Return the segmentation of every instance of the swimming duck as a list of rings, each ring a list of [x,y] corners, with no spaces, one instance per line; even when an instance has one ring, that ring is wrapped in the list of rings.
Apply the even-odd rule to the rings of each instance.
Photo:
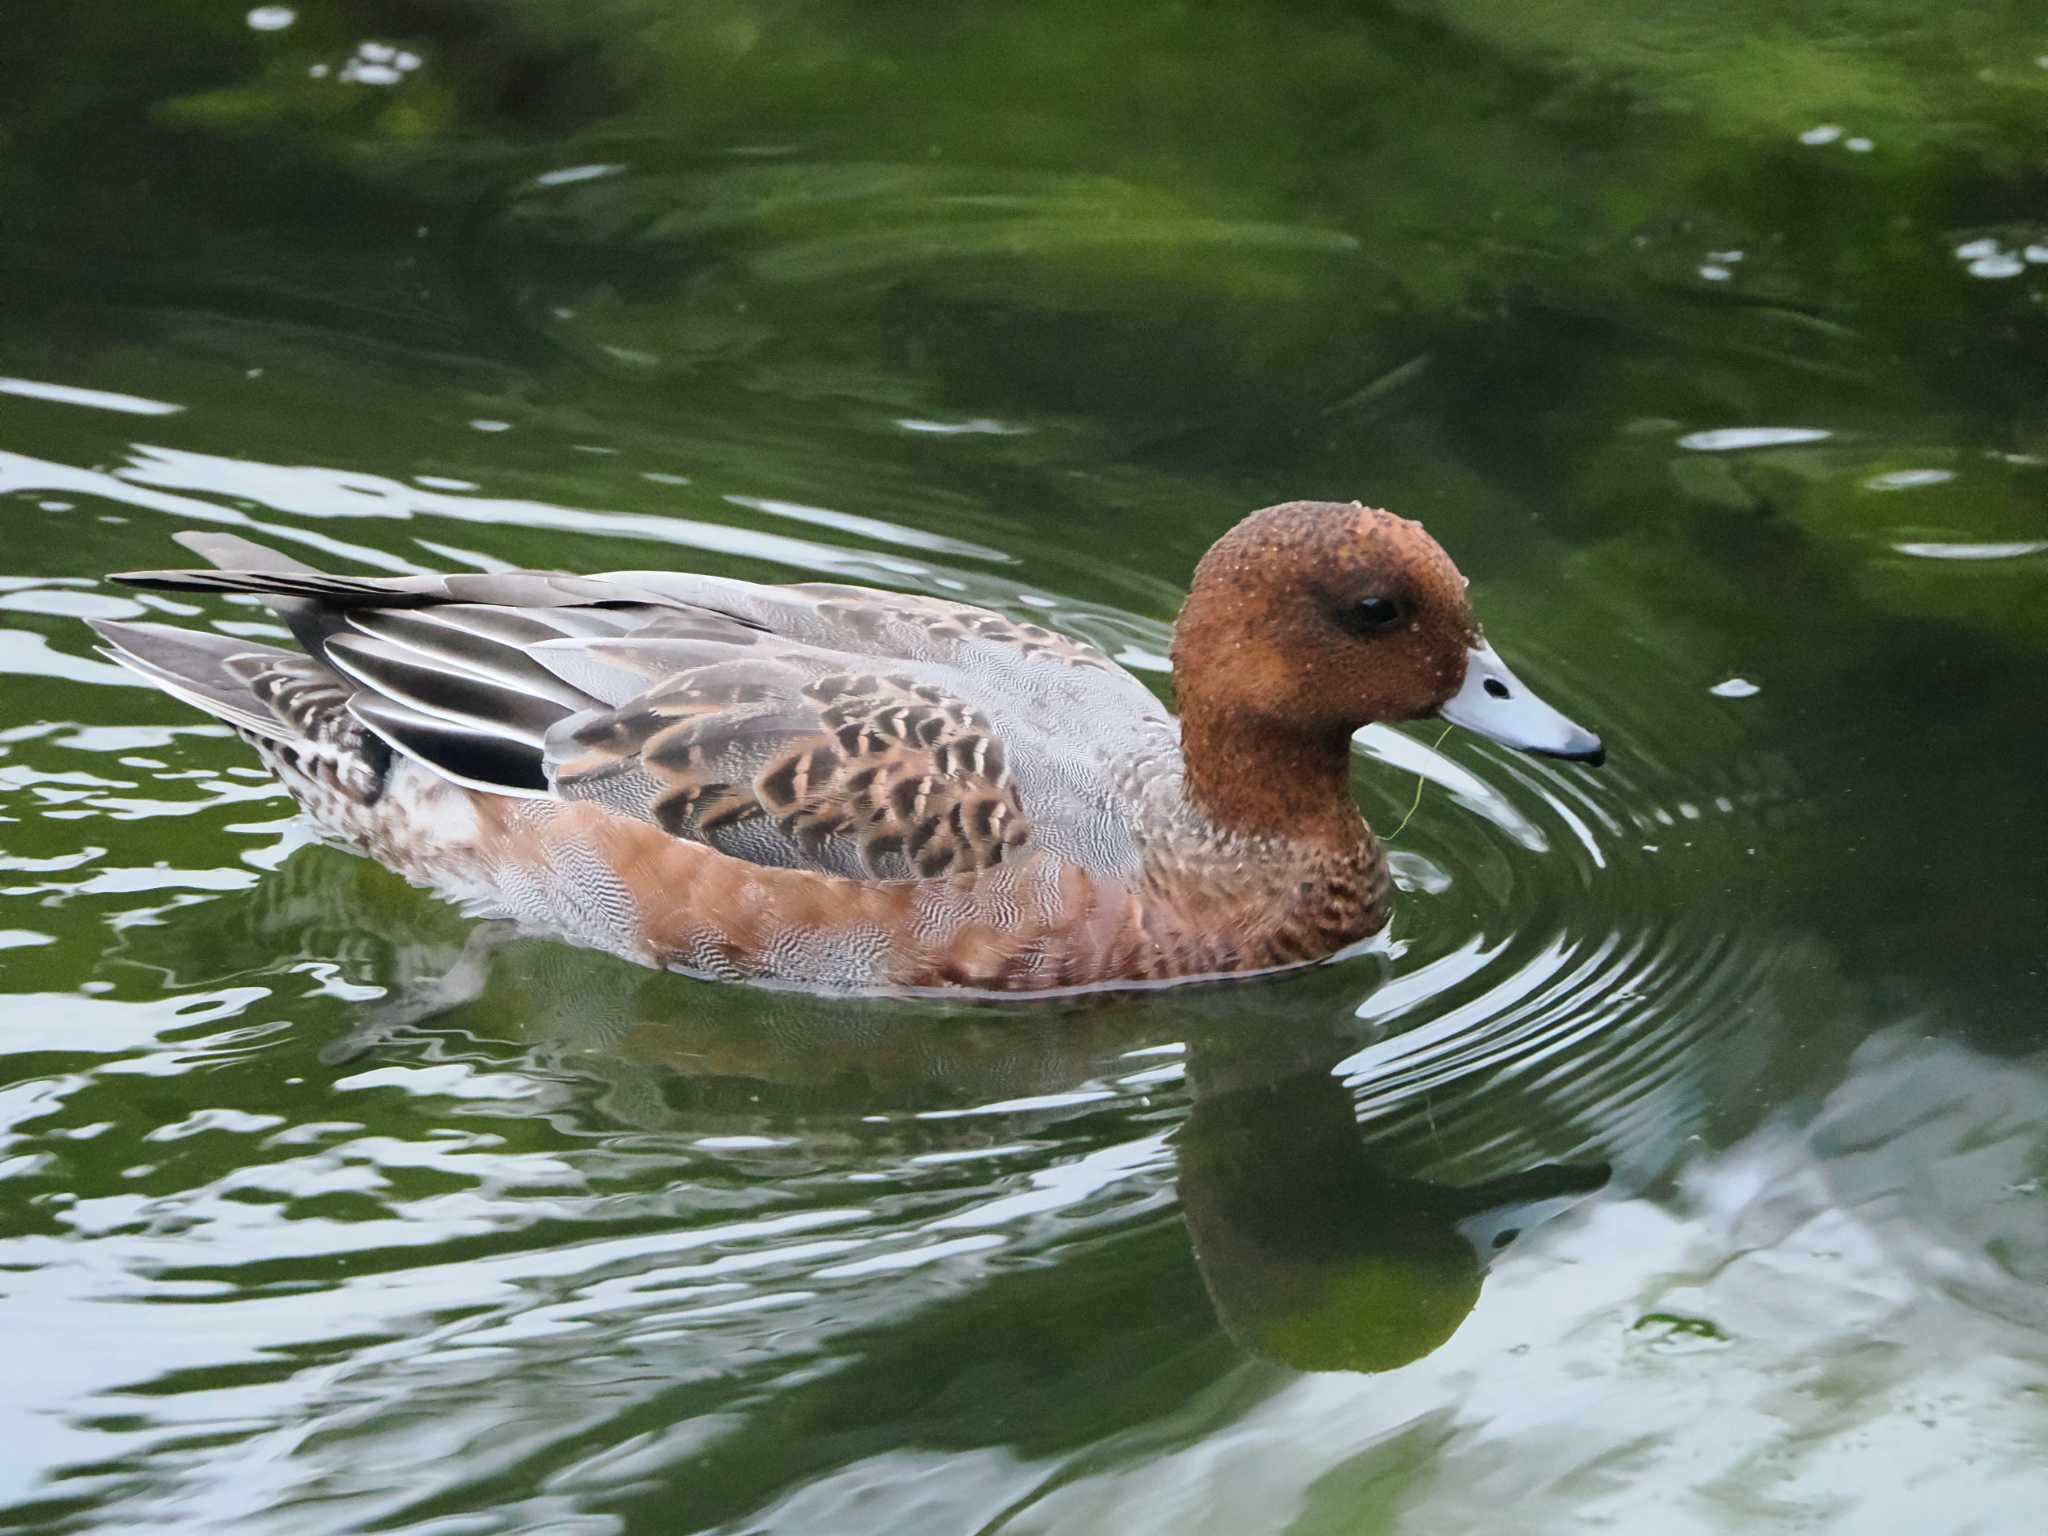
[[[1252,513],[1200,561],[1172,642],[1177,721],[1135,677],[1086,642],[960,602],[847,585],[771,586],[684,572],[627,571],[591,576],[521,572],[369,578],[330,575],[229,533],[183,533],[179,541],[219,569],[140,572],[114,578],[137,588],[258,594],[284,619],[302,651],[158,624],[95,622],[107,655],[246,738],[324,836],[470,906],[645,962],[711,977],[850,992],[961,988],[1017,992],[1227,976],[1319,961],[1384,927],[1390,896],[1386,859],[1350,794],[1351,735],[1364,724],[1436,716],[1537,754],[1599,762],[1600,741],[1534,697],[1484,641],[1456,565],[1420,524],[1360,504],[1290,502]]]

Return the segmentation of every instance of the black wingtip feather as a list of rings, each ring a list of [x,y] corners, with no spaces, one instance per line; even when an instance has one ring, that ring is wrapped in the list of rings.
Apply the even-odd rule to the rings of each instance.
[[[520,741],[476,731],[420,713],[384,699],[358,694],[348,705],[352,714],[391,747],[442,775],[475,788],[502,793],[539,796],[550,791],[539,751]]]

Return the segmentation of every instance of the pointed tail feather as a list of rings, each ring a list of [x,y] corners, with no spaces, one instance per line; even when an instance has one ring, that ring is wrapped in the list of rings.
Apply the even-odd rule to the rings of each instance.
[[[421,606],[449,601],[443,579],[436,577],[357,578],[299,569],[251,569],[235,567],[216,569],[178,569],[114,573],[109,579],[128,586],[147,589],[199,592],[246,592],[261,596],[343,603],[374,603],[381,607]]]
[[[312,572],[315,568],[289,555],[235,534],[204,530],[186,530],[173,535],[175,542],[199,555],[217,568],[285,572]]]
[[[217,569],[182,569],[115,573],[109,579],[126,585],[153,590],[249,593],[260,597],[311,656],[324,659],[325,641],[345,625],[337,608],[350,603],[372,602],[399,608],[446,600],[439,578],[356,578],[326,574],[298,559],[232,533],[190,530],[175,534],[177,542],[210,561]]]

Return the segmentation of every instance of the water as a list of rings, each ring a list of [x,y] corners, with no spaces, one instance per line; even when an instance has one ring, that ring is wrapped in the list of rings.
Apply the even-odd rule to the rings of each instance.
[[[0,1525],[34,1530],[1095,1532],[1530,1529],[2032,1531],[2048,1487],[2048,1042],[2041,1025],[2048,821],[2042,815],[2048,244],[2034,183],[2048,36],[2028,6],[1568,6],[966,8],[324,3],[175,4],[15,17],[0,126],[0,699]],[[1423,726],[1361,738],[1360,804],[1393,843],[1403,896],[1385,949],[1268,984],[1018,1007],[823,1001],[702,985],[534,940],[505,944],[377,869],[302,841],[284,801],[226,735],[94,658],[79,618],[175,614],[259,632],[264,613],[112,589],[105,572],[173,562],[175,529],[231,525],[347,569],[679,566],[772,581],[831,576],[961,595],[1095,639],[1163,688],[1167,627],[1194,559],[1245,509],[1287,497],[1358,495],[1422,517],[1462,562],[1499,649],[1545,696],[1607,738],[1605,770],[1541,764]]]

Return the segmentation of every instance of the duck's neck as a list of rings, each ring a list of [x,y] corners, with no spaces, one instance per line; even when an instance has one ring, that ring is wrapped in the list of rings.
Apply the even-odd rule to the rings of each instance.
[[[1198,696],[1181,698],[1185,798],[1212,825],[1237,835],[1281,839],[1341,858],[1368,855],[1373,842],[1350,791],[1351,733],[1341,728],[1306,731],[1211,708]]]

